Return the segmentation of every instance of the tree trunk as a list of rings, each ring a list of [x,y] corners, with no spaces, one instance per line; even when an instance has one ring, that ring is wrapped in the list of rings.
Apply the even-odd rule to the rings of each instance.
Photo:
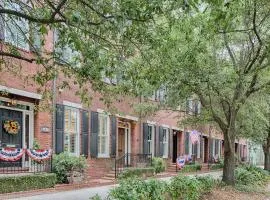
[[[234,185],[235,181],[234,173],[235,167],[235,129],[234,127],[230,127],[226,133],[224,133],[224,161],[223,176],[222,180],[227,184],[230,185]]]
[[[263,144],[264,156],[265,156],[264,161],[264,169],[270,171],[270,129],[268,132],[268,136],[264,145]]]

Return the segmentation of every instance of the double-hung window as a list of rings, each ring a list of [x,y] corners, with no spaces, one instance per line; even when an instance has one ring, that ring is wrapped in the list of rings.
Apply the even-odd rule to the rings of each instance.
[[[153,154],[154,152],[154,144],[153,146],[154,142],[153,144],[154,138],[154,126],[149,124],[148,127],[147,143],[147,151],[149,154]]]
[[[168,158],[168,144],[169,130],[168,128],[163,128],[163,142],[162,140],[163,144],[163,158]]]
[[[77,155],[79,155],[79,129],[80,125],[79,120],[79,111],[78,109],[66,106],[65,109],[65,119],[64,134],[64,150],[67,152]]]
[[[29,38],[29,24],[27,20],[19,17],[17,17],[10,15],[5,15],[5,30],[4,34],[5,42],[9,43],[17,47],[25,50],[29,50],[29,42],[28,44]],[[18,12],[22,12],[22,10],[19,4],[14,2],[6,1],[4,3],[4,7],[7,9],[13,10]]]
[[[105,114],[101,113],[99,113],[99,124],[98,141],[98,157],[109,157],[109,116]]]

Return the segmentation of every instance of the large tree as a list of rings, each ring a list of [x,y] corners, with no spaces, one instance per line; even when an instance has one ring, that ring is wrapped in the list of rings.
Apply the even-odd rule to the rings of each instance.
[[[237,118],[237,130],[241,136],[247,138],[254,144],[261,145],[264,153],[264,169],[270,171],[270,104],[268,92],[263,91],[259,93],[257,97],[249,99],[245,105],[240,109],[239,114]]]
[[[126,59],[139,53],[139,47],[149,41],[149,28],[154,22],[154,16],[162,16],[174,8],[179,4],[172,1],[154,0],[156,1],[143,1],[139,0],[129,1],[113,1],[109,0],[101,1],[77,0],[46,0],[42,1],[36,0],[5,0],[0,2],[0,36],[1,42],[0,55],[1,70],[17,73],[21,76],[29,74],[20,74],[21,66],[27,66],[30,62],[39,66],[36,74],[30,77],[37,84],[44,85],[55,77],[59,73],[64,73],[68,80],[72,77],[76,84],[80,84],[82,91],[78,92],[82,95],[88,93],[82,86],[91,84],[93,89],[102,91],[106,85],[101,81],[103,77],[108,77],[113,83],[115,78],[126,65]],[[62,81],[62,87],[67,87],[70,81]],[[30,50],[31,53],[26,53],[20,49]],[[50,45],[54,38],[55,45]],[[58,63],[62,67],[56,67]]]
[[[136,67],[130,69],[129,74],[133,75],[138,80],[135,89],[146,86],[153,85],[157,88],[160,86],[167,88],[167,105],[171,108],[177,108],[187,98],[192,96],[199,99],[202,105],[206,117],[211,121],[218,125],[224,136],[224,158],[223,181],[229,184],[234,184],[235,154],[235,140],[237,135],[236,124],[239,111],[249,98],[253,97],[257,92],[270,86],[269,44],[270,40],[270,34],[269,29],[270,21],[270,2],[265,0],[261,1],[251,0],[241,1],[204,1],[195,8],[194,5],[185,7],[189,9],[176,11],[168,18],[164,19],[160,19],[158,25],[152,30],[156,40],[155,44],[147,49],[148,62],[137,60]],[[139,76],[136,72],[140,72]]]

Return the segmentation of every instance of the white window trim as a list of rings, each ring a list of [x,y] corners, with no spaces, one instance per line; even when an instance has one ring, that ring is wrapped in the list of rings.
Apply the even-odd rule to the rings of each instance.
[[[76,118],[77,122],[76,124],[77,126],[76,144],[77,146],[75,149],[76,152],[75,153],[69,152],[68,152],[69,154],[79,156],[80,154],[80,136],[79,138],[80,134],[80,113],[78,109],[73,107],[67,106],[65,106],[72,110],[75,110],[77,113],[77,120]],[[64,128],[64,141],[65,139],[65,133],[66,135],[65,126]],[[64,119],[65,121],[65,118]]]
[[[82,109],[82,104],[74,103],[69,101],[65,101],[64,99],[63,104],[65,106],[76,108],[81,109]]]
[[[164,144],[164,140],[162,141],[163,145],[163,158],[168,158],[169,150],[169,128],[165,127],[163,130],[165,129],[166,131],[166,136],[167,134],[166,139],[167,137],[167,141],[166,144],[165,142],[166,146]],[[164,151],[165,151],[164,145],[166,148],[166,155],[164,155]]]
[[[152,148],[151,146],[152,152],[151,151],[152,157],[155,155],[155,147],[154,149],[155,145],[154,142],[155,144],[155,131],[154,124],[148,124],[148,128],[150,125],[152,128],[151,141],[152,145],[151,143]],[[147,140],[147,144],[149,141],[150,140]]]
[[[30,92],[18,89],[5,86],[1,85],[0,86],[0,91],[6,92],[8,93],[17,95],[31,98],[40,100],[42,99],[42,95],[35,93]]]
[[[109,150],[110,142],[110,122],[109,115],[105,113],[99,113],[101,114],[105,116],[106,116],[107,120],[107,141],[105,145],[106,149],[106,152],[102,154],[98,152],[98,153],[97,157],[100,158],[108,158],[110,157],[109,153],[110,154]],[[100,128],[98,132],[98,137],[100,137]],[[98,141],[98,149],[99,147],[99,139]]]

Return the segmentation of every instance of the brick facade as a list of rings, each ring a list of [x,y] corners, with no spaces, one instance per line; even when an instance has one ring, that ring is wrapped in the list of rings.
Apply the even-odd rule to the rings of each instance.
[[[182,127],[178,128],[178,123],[180,120],[185,118],[185,113],[181,112],[162,110],[164,111],[158,111],[156,114],[145,119],[140,119],[135,113],[131,105],[138,103],[139,99],[128,97],[121,97],[120,100],[115,100],[112,106],[116,108],[118,113],[122,116],[126,115],[138,118],[137,120],[128,119],[124,117],[116,117],[119,119],[125,120],[131,123],[131,153],[135,154],[142,153],[143,143],[142,123],[149,121],[154,122],[156,126],[165,126],[177,131],[177,156],[184,154],[184,133],[194,129],[191,127]],[[14,75],[6,69],[0,72],[1,78],[0,85],[25,91],[35,93],[40,93],[39,88],[32,79],[25,79],[26,76],[33,75],[43,68],[35,64],[30,64],[23,61],[15,61],[21,68],[19,72],[22,75]],[[51,101],[44,109],[38,109],[34,111],[34,137],[41,146],[41,148],[52,148],[53,141],[52,133],[53,129],[52,124],[53,114]],[[88,154],[88,164],[89,168],[87,173],[90,178],[98,178],[103,176],[113,168],[114,158],[91,158],[89,149]],[[62,104],[66,101],[78,104],[82,104],[80,98],[75,94],[79,86],[72,83],[72,81],[69,81],[71,88],[57,89],[56,94],[56,104]],[[92,98],[91,105],[89,108],[82,105],[83,109],[88,111],[109,110],[104,103],[100,100],[102,96],[97,92],[91,90],[91,86],[89,86],[89,93]],[[13,98],[19,101],[23,101],[28,103],[32,103],[37,107],[43,103],[42,100],[31,98],[26,98],[22,96],[9,94],[7,96],[3,94],[0,96],[7,98]],[[50,31],[47,37],[47,41],[52,41],[46,43],[45,49],[50,52],[53,48],[52,39],[52,34]],[[196,127],[205,137],[210,137],[209,130],[210,130],[209,126]],[[211,137],[222,140],[223,137],[218,130],[214,129],[211,132]],[[170,147],[167,163],[172,162],[172,140],[170,140],[169,149]],[[59,87],[63,80],[68,80],[60,74],[56,82]],[[49,132],[45,133],[41,132],[42,127],[49,127]],[[241,139],[237,142],[246,146],[246,141]],[[91,129],[90,127],[88,137],[89,138],[88,145],[90,146],[91,139],[90,135]],[[51,81],[45,86],[50,90],[51,88]],[[109,145],[109,149],[111,149],[111,139]],[[207,155],[209,149],[205,149]],[[80,132],[80,140],[82,138]],[[89,128],[90,126],[90,119],[89,120]],[[80,149],[82,152],[82,145]],[[80,128],[82,128],[82,123]]]

